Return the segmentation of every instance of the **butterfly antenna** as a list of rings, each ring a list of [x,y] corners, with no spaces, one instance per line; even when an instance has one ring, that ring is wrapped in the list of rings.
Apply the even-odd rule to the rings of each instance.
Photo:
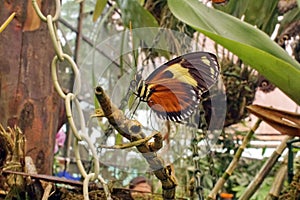
[[[132,119],[141,101],[139,100],[137,104],[134,109],[134,110],[131,115],[130,118],[131,119]],[[133,103],[132,105],[133,106],[129,108],[130,111],[133,107],[135,103]],[[137,96],[134,100],[134,102],[137,102],[135,101],[139,98]]]
[[[151,118],[152,120],[152,110],[150,110],[150,118],[149,116],[150,124],[152,129],[155,130],[155,128],[154,128]],[[148,122],[147,121],[147,123],[148,123]]]

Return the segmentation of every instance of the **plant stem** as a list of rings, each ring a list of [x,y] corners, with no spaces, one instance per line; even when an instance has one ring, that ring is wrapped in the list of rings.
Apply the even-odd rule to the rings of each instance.
[[[259,126],[261,122],[261,121],[259,118],[257,121],[244,138],[242,143],[240,147],[238,149],[233,159],[221,178],[218,180],[215,186],[212,190],[207,199],[215,199],[217,194],[219,191],[223,186],[228,179],[232,174],[237,165],[240,158],[243,152],[247,145],[250,141],[255,131]]]
[[[277,172],[272,184],[271,188],[268,195],[265,199],[265,200],[269,200],[278,199],[281,191],[282,189],[283,184],[286,177],[287,171],[287,156],[285,156],[284,160],[281,165]]]
[[[0,27],[0,33],[3,31],[14,18],[16,14],[14,11],[9,17]]]
[[[265,178],[269,173],[286,147],[286,142],[293,138],[292,136],[286,136],[282,141],[281,143],[272,154],[268,159],[262,168],[252,181],[248,186],[245,191],[241,196],[239,199],[240,200],[247,200],[255,193],[262,183]]]

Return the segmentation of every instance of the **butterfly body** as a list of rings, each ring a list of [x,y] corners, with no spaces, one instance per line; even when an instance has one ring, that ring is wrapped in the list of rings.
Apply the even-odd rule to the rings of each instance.
[[[180,121],[190,116],[198,105],[202,94],[208,90],[216,81],[219,74],[219,68],[216,56],[213,54],[205,52],[194,52],[196,53],[191,53],[180,56],[166,63],[155,70],[144,80],[140,81],[138,87],[137,94],[141,101],[147,102],[150,107],[160,118],[173,121]]]

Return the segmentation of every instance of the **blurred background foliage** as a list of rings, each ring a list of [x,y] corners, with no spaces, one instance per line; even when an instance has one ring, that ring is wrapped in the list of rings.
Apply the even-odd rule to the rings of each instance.
[[[80,66],[82,78],[85,82],[82,86],[82,92],[80,98],[87,120],[97,106],[93,97],[93,89],[97,83],[102,84],[111,96],[112,100],[126,112],[128,102],[130,98],[128,94],[130,81],[134,79],[136,73],[141,74],[146,73],[174,56],[198,50],[211,51],[217,55],[221,66],[223,83],[226,87],[227,109],[224,125],[228,129],[223,129],[218,141],[216,150],[207,156],[201,157],[200,162],[202,193],[208,194],[217,178],[221,176],[233,157],[241,139],[246,133],[233,130],[230,126],[242,122],[248,115],[245,107],[253,102],[257,88],[270,92],[277,86],[285,92],[295,101],[299,104],[300,100],[298,89],[293,91],[300,83],[300,67],[285,51],[294,57],[297,62],[300,58],[299,27],[300,14],[296,1],[280,0],[229,0],[222,4],[215,4],[210,1],[200,2],[194,0],[190,3],[164,0],[133,0],[127,1],[115,0],[88,0],[82,1],[64,0],[59,25],[64,46]],[[139,174],[143,174],[153,181],[155,188],[154,192],[161,192],[160,188],[156,186],[156,180],[147,169],[146,161],[132,149],[119,151],[104,150],[101,145],[112,145],[123,141],[117,136],[105,120],[89,119],[89,132],[99,150],[99,155],[105,177],[109,180],[114,180],[115,187],[125,187],[131,178]],[[195,169],[191,147],[193,137],[185,132],[179,125],[157,122],[160,126],[161,130],[166,136],[164,152],[164,159],[169,163],[173,163],[179,184],[177,191],[179,197],[189,197],[191,190],[191,180]],[[238,167],[224,187],[224,191],[238,195],[244,190],[263,164],[264,160],[243,158],[240,162]],[[72,70],[65,66],[60,69],[64,76],[63,80],[66,90],[72,89]],[[260,199],[268,189],[272,180],[271,175],[261,189],[253,199]],[[58,155],[62,157],[72,157],[70,137],[66,146]],[[211,16],[203,16],[191,8],[194,3],[201,7],[193,7],[199,11],[210,12]],[[86,160],[86,167],[89,168],[90,156],[85,150],[83,142],[82,150]],[[224,24],[221,17],[228,15],[234,16]],[[146,120],[146,125],[151,131],[152,121]],[[69,165],[68,170],[76,172],[75,166]],[[143,33],[143,27],[155,27]],[[293,77],[282,77],[283,71]],[[251,29],[258,29],[267,34],[259,33]],[[158,30],[159,27],[164,28],[163,34]],[[274,63],[284,64],[275,68]],[[243,22],[248,22],[251,26],[245,26]],[[252,39],[251,32],[256,37],[262,37]],[[221,31],[217,26],[223,26]],[[206,37],[212,35],[212,40]],[[242,24],[237,26],[236,21]],[[274,46],[279,46],[274,51]],[[141,108],[146,111],[146,106]],[[237,38],[240,33],[241,39]]]

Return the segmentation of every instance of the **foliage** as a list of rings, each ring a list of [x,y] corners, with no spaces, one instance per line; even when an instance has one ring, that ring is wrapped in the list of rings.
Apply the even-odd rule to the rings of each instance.
[[[224,12],[230,14],[230,15],[240,19],[243,17],[245,22],[246,22],[255,26],[259,29],[271,36],[274,30],[276,25],[278,22],[278,18],[279,14],[277,10],[277,7],[279,0],[271,0],[267,1],[263,0],[241,0],[237,1],[229,1],[227,5],[215,5],[215,8]],[[259,15],[256,14],[259,13]]]
[[[300,103],[299,88],[295,85],[299,85],[300,69],[300,65],[280,47],[274,42],[263,32],[247,23],[243,22],[232,16],[216,10],[208,8],[202,4],[200,4],[196,1],[178,1],[174,0],[168,2],[171,10],[177,17],[197,30],[203,33],[232,52],[245,62],[258,71],[278,87],[297,103]],[[192,10],[192,12],[185,13],[184,10]]]
[[[285,184],[283,189],[279,197],[279,200],[286,200],[299,199],[300,195],[300,162],[299,157],[298,155],[295,159],[294,164],[294,168],[293,166],[294,172],[294,176],[291,182],[292,183],[287,184],[287,183]],[[297,151],[299,152],[299,148]],[[297,155],[296,153],[295,155]]]
[[[258,192],[254,194],[251,200],[260,200],[265,198],[268,194],[272,183],[274,178],[273,177],[269,177],[267,178],[266,178],[263,184],[260,188]],[[236,192],[236,197],[238,198],[245,190],[247,186],[247,183],[246,186],[244,181],[243,185],[239,185],[231,189],[235,192]],[[248,185],[250,182],[249,180]]]

